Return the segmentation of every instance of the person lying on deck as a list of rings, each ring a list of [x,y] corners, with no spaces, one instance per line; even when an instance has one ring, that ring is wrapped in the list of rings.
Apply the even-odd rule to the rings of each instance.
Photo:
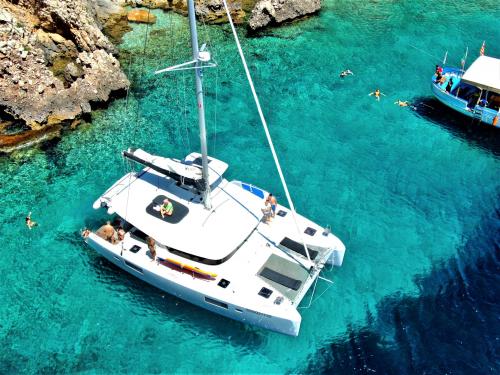
[[[168,198],[166,198],[160,208],[160,213],[163,219],[166,216],[164,215],[171,216],[172,216],[173,212],[173,206],[172,202],[170,202]]]

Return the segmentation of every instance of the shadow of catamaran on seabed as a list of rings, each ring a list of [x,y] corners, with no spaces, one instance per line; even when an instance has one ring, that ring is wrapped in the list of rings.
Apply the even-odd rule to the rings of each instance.
[[[447,130],[455,136],[459,137],[474,146],[492,153],[497,157],[500,157],[500,129],[495,128],[490,125],[486,125],[457,113],[433,98],[425,97],[416,97],[413,101],[415,108],[415,113],[421,117],[438,125]]]

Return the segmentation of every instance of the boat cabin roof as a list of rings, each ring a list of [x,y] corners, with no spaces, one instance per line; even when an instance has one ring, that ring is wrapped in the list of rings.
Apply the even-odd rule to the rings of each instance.
[[[500,59],[487,56],[479,56],[466,71],[462,77],[462,81],[470,84],[485,90],[491,91],[500,94]]]
[[[125,220],[161,244],[182,252],[211,261],[217,264],[229,257],[250,235],[260,222],[264,200],[252,193],[242,188],[240,184],[229,182],[223,178],[213,187],[211,195],[212,209],[208,210],[204,208],[201,194],[195,189],[182,185],[176,180],[166,176],[149,167],[136,174],[133,173],[125,176],[117,182],[94,203],[94,208],[106,206],[110,214],[116,213]],[[166,197],[173,203],[173,216],[161,218],[160,207]]]

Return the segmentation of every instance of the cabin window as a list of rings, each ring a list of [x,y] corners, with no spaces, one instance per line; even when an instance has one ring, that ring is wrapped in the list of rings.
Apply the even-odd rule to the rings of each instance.
[[[287,214],[287,212],[282,210],[279,210],[277,214],[277,215],[281,217],[285,217]]]
[[[124,261],[127,266],[142,274],[143,272],[142,268],[139,267],[134,264],[129,262],[125,260],[126,261]]]
[[[227,304],[211,298],[207,297],[205,297],[205,302],[206,302],[213,305],[226,309],[228,309],[228,305]]]

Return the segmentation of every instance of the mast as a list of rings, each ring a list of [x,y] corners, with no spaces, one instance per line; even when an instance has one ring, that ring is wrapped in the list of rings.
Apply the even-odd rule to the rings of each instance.
[[[198,107],[199,128],[202,160],[202,175],[204,187],[203,196],[204,207],[209,211],[211,208],[210,190],[208,174],[208,160],[207,149],[204,102],[203,97],[202,74],[199,46],[198,45],[198,37],[197,33],[195,9],[194,0],[188,0],[188,8],[193,58],[195,62],[195,68],[196,92]]]

